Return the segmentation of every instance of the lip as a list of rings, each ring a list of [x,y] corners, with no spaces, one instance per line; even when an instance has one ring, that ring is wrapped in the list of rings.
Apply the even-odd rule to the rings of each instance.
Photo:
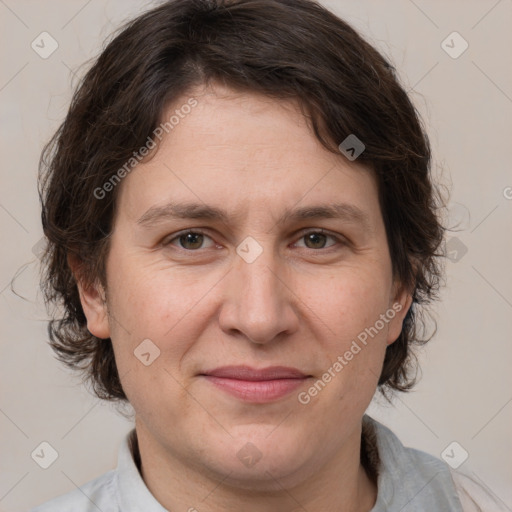
[[[262,403],[277,400],[289,394],[298,388],[310,377],[302,372],[295,368],[280,366],[269,367],[261,369],[257,369],[246,366],[225,366],[208,371],[201,374],[207,381],[223,391],[242,400],[254,403]]]
[[[231,379],[250,381],[264,381],[280,379],[287,379],[306,378],[305,374],[295,368],[282,366],[274,366],[261,369],[257,369],[247,366],[240,365],[242,366],[225,366],[204,372],[202,375]]]

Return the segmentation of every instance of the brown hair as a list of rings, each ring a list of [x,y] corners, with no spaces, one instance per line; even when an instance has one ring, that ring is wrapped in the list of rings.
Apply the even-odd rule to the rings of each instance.
[[[123,27],[107,45],[79,84],[64,122],[42,152],[40,167],[40,192],[43,228],[48,241],[41,281],[47,304],[62,305],[64,315],[55,314],[48,327],[50,342],[59,359],[72,368],[81,369],[100,399],[126,400],[117,371],[111,340],[98,339],[87,330],[86,318],[81,305],[76,280],[68,264],[67,255],[76,255],[81,262],[80,277],[89,283],[100,282],[106,288],[105,263],[119,186],[100,198],[93,192],[104,185],[146,142],[160,122],[165,107],[193,87],[215,80],[237,90],[259,92],[275,99],[296,99],[309,119],[315,135],[328,150],[339,153],[338,145],[350,134],[355,134],[366,146],[359,160],[375,172],[395,277],[413,292],[413,304],[405,319],[402,332],[396,342],[388,346],[379,383],[380,390],[407,390],[415,383],[411,373],[416,367],[410,344],[424,343],[420,331],[419,305],[430,302],[436,294],[442,276],[437,253],[444,233],[437,214],[439,198],[430,178],[431,153],[428,140],[416,110],[399,82],[393,66],[349,25],[312,0],[172,0],[144,13]]]

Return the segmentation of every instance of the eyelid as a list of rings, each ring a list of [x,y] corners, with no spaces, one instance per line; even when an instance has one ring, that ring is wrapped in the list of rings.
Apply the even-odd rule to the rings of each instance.
[[[326,251],[333,247],[336,245],[346,245],[348,242],[345,237],[340,234],[332,232],[323,228],[305,228],[295,233],[294,237],[299,239],[297,241],[301,239],[305,236],[312,233],[317,234],[322,234],[329,237],[333,238],[337,243],[337,244],[330,246],[326,248],[316,250],[310,249],[315,252]]]
[[[310,249],[306,247],[304,248],[312,252],[325,253],[338,246],[345,246],[351,244],[343,235],[321,228],[310,227],[308,228],[303,228],[293,234],[295,240],[294,245],[298,242],[305,236],[312,233],[325,235],[334,239],[336,243],[328,247],[317,249]],[[170,235],[172,238],[167,237],[163,239],[161,245],[165,247],[172,245],[172,242],[176,240],[180,237],[189,233],[201,234],[211,239],[214,244],[216,244],[215,240],[209,235],[207,230],[198,227],[194,227],[179,231]],[[191,250],[182,248],[176,245],[175,248],[182,252],[193,253],[200,252],[202,249]]]
[[[213,240],[213,238],[204,230],[200,228],[189,228],[180,231],[169,236],[164,238],[161,244],[165,246],[171,245],[171,241],[172,242],[180,237],[189,233],[201,234]],[[194,251],[181,248],[178,248],[183,251],[192,252],[198,252],[198,250]]]

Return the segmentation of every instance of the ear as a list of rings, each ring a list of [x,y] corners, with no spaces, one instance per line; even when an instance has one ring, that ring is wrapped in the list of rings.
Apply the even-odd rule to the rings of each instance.
[[[105,291],[102,285],[98,283],[91,284],[86,282],[81,276],[81,262],[76,255],[68,254],[67,260],[69,265],[76,280],[82,307],[87,320],[87,327],[90,333],[101,339],[106,339],[110,337],[110,332]]]
[[[394,287],[394,292],[392,295],[389,306],[389,311],[394,311],[395,313],[394,317],[390,320],[387,339],[387,344],[390,345],[398,339],[403,327],[403,322],[412,304],[413,299],[411,290],[406,289],[406,287],[398,283]]]

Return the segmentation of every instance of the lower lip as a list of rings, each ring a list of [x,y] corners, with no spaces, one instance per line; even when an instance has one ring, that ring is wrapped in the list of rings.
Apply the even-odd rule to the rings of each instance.
[[[257,403],[263,403],[279,399],[291,393],[303,384],[307,379],[307,377],[302,378],[280,379],[261,381],[250,381],[210,376],[203,376],[211,383],[226,392],[242,400]]]

